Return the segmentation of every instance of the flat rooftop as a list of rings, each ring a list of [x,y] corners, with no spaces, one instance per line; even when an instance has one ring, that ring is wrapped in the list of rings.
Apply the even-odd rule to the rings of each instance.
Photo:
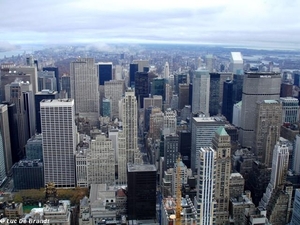
[[[231,52],[231,56],[234,63],[243,63],[243,58],[241,52]]]
[[[147,164],[132,164],[128,163],[128,172],[141,172],[152,171],[156,171],[156,169],[155,165]]]

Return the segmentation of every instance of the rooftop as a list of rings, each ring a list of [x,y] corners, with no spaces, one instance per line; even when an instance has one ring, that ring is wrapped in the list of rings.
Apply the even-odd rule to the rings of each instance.
[[[141,172],[152,171],[156,171],[156,169],[155,165],[147,164],[134,164],[128,163],[128,172]]]
[[[220,126],[217,130],[216,133],[220,136],[228,136],[228,134],[224,128],[224,126]]]
[[[231,57],[234,63],[243,63],[243,58],[241,52],[231,52]]]

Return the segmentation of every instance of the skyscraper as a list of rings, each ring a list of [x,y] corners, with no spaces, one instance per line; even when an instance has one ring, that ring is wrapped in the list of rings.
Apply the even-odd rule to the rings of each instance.
[[[71,98],[71,89],[70,76],[68,75],[63,75],[61,78],[61,91],[65,91],[67,94],[67,98]]]
[[[229,206],[230,194],[229,190],[231,169],[231,141],[230,137],[225,130],[224,127],[219,127],[215,134],[215,135],[212,141],[212,147],[216,153],[216,171],[217,171],[215,179],[215,199],[217,203],[215,215],[216,215],[216,225],[221,224],[219,225],[228,223],[229,217]]]
[[[99,81],[99,85],[104,85],[105,82],[108,81],[112,80],[113,69],[112,66],[113,66],[112,62],[99,62],[98,64],[97,62],[98,75]]]
[[[52,71],[39,71],[38,74],[38,91],[43,91],[41,90],[47,89],[53,91],[57,91],[59,87],[57,87],[57,81],[56,83],[55,73]]]
[[[243,147],[251,147],[254,139],[254,135],[255,123],[252,121],[256,121],[257,101],[270,100],[279,100],[280,92],[280,88],[281,78],[280,74],[276,73],[266,73],[249,72],[245,74],[243,88],[242,103],[241,122],[241,126],[239,136],[239,141]]]
[[[168,79],[170,74],[169,64],[170,63],[166,62],[164,68],[164,78],[167,79]]]
[[[269,169],[272,165],[272,160],[273,150],[275,145],[279,139],[280,135],[280,131],[282,115],[282,106],[280,102],[275,100],[264,100],[262,101],[258,101],[256,108],[257,109],[256,116],[256,125],[254,131],[255,136],[253,149],[261,163],[264,163]]]
[[[4,145],[2,135],[1,128],[0,131],[0,183],[1,187],[4,181],[5,181],[7,176],[5,175],[7,174],[6,171],[6,162]]]
[[[11,170],[13,164],[12,163],[12,151],[11,147],[10,130],[9,123],[8,106],[3,104],[0,104],[0,124],[1,140],[1,144],[0,148],[1,148],[2,145],[2,152],[1,154],[1,149],[0,152],[1,155],[3,152],[3,158],[4,164],[2,165],[6,166],[4,168],[6,173],[9,174]]]
[[[129,71],[129,84],[128,86],[130,87],[134,87],[135,85],[135,73],[138,72],[138,64],[134,63],[135,64],[130,64]]]
[[[181,110],[187,105],[189,105],[189,85],[187,84],[179,84],[179,91],[178,95],[179,99],[178,106],[179,110]]]
[[[74,156],[76,148],[76,133],[74,100],[68,99],[57,99],[53,100],[44,100],[40,103],[41,111],[41,125],[43,136],[43,146],[44,168],[45,183],[54,182],[57,187],[75,187],[75,165]]]
[[[216,205],[215,196],[215,187],[216,165],[216,153],[211,147],[199,148],[199,161],[197,162],[198,166],[197,180],[196,191],[197,192],[194,205],[197,210],[197,214],[200,219],[200,225],[211,225],[215,224],[215,209]]]
[[[43,71],[53,71],[54,73],[54,75],[56,79],[56,85],[57,89],[56,89],[59,93],[61,89],[60,82],[59,72],[57,67],[43,67]]]
[[[178,145],[179,139],[178,135],[174,134],[164,135],[164,161],[165,165],[164,167],[164,171],[170,168],[174,168],[174,165],[179,155],[178,149],[179,151]]]
[[[128,180],[127,193],[127,210],[128,219],[131,220],[156,219],[156,167],[153,165],[137,165],[129,163],[127,173]]]
[[[5,86],[6,97],[6,101],[14,103],[16,106],[18,130],[19,144],[20,148],[23,149],[27,141],[31,136],[35,134],[35,119],[34,102],[34,98],[32,90],[32,85],[28,82],[25,83],[21,81],[17,81],[12,83]],[[19,156],[21,160],[24,156],[24,151],[22,149]]]
[[[151,96],[158,95],[162,96],[163,101],[165,101],[166,97],[166,79],[162,78],[154,78],[151,83]]]
[[[232,123],[233,115],[233,107],[234,103],[233,96],[233,81],[231,80],[226,80],[223,85],[224,85],[223,92],[222,109],[222,115],[224,115],[229,122]]]
[[[97,124],[99,116],[99,103],[98,80],[98,76],[97,76],[95,63],[93,58],[79,58],[70,64],[71,91],[71,98],[73,98],[75,102],[75,113],[81,117],[88,118],[92,124]]]
[[[197,113],[201,112],[207,116],[209,116],[209,106],[210,86],[210,75],[208,71],[203,69],[201,70],[196,70],[194,74],[193,82],[192,111],[193,113]]]
[[[299,119],[299,100],[296,98],[290,97],[286,97],[284,98],[280,98],[280,100],[282,104],[282,123],[288,123],[292,124],[296,123]]]
[[[210,81],[209,100],[209,115],[214,116],[214,115],[218,115],[220,110],[220,77],[221,77],[219,73],[210,73]]]
[[[138,106],[139,108],[143,108],[143,106],[144,98],[148,97],[150,92],[149,87],[149,82],[148,73],[146,72],[136,72],[135,75],[135,90],[134,88],[136,98],[138,102]]]
[[[191,160],[191,168],[194,172],[196,169],[197,162],[196,157],[197,157],[196,153],[203,147],[208,147],[212,146],[212,140],[218,128],[226,123],[222,118],[218,117],[193,117],[192,120],[192,139]]]
[[[241,53],[239,52],[231,52],[230,65],[230,71],[234,73],[235,74],[242,74],[244,72],[243,69],[243,58]]]
[[[125,92],[125,96],[121,101],[122,112],[123,132],[124,132],[126,145],[125,144],[127,162],[134,163],[135,161],[136,154],[138,150],[138,124],[137,105],[137,101],[135,96],[133,90],[129,89],[129,90]]]
[[[43,90],[41,92],[37,92],[35,95],[35,106],[36,124],[36,131],[37,133],[41,133],[41,126],[40,109],[40,102],[44,99],[54,99],[58,98],[58,93],[57,91]]]
[[[295,194],[293,209],[292,217],[290,225],[296,225],[300,224],[300,189],[296,189]]]
[[[117,118],[118,116],[119,106],[118,104],[125,92],[125,85],[123,80],[113,80],[111,81],[105,81],[104,84],[104,92],[105,98],[110,99],[110,104],[111,102],[110,108],[111,118]]]

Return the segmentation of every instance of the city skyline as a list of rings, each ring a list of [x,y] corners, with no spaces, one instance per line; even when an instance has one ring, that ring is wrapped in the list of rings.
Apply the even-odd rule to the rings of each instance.
[[[72,1],[68,0],[61,2],[57,0],[49,2],[42,2],[34,0],[23,2],[14,2],[4,1],[0,3],[2,11],[0,18],[0,30],[2,34],[0,42],[0,50],[7,51],[16,49],[18,45],[31,44],[92,44],[100,47],[105,43],[148,43],[199,44],[210,44],[243,47],[252,47],[296,49],[300,49],[300,43],[298,39],[298,33],[299,21],[295,20],[292,15],[296,15],[300,5],[300,1],[287,2],[280,0],[275,2],[270,0],[262,1],[244,1],[226,0],[221,2],[216,0],[195,2],[190,0],[182,2],[164,2],[152,1],[147,3],[134,0],[126,1],[113,0],[102,4],[94,0],[85,1],[81,0]]]

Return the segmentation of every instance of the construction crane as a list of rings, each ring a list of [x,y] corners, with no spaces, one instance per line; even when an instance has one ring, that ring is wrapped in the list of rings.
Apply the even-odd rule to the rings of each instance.
[[[177,184],[176,195],[176,225],[181,225],[181,213],[182,209],[181,202],[182,195],[181,190],[182,181],[181,180],[181,169],[180,164],[181,160],[180,155],[177,160],[176,177]]]

